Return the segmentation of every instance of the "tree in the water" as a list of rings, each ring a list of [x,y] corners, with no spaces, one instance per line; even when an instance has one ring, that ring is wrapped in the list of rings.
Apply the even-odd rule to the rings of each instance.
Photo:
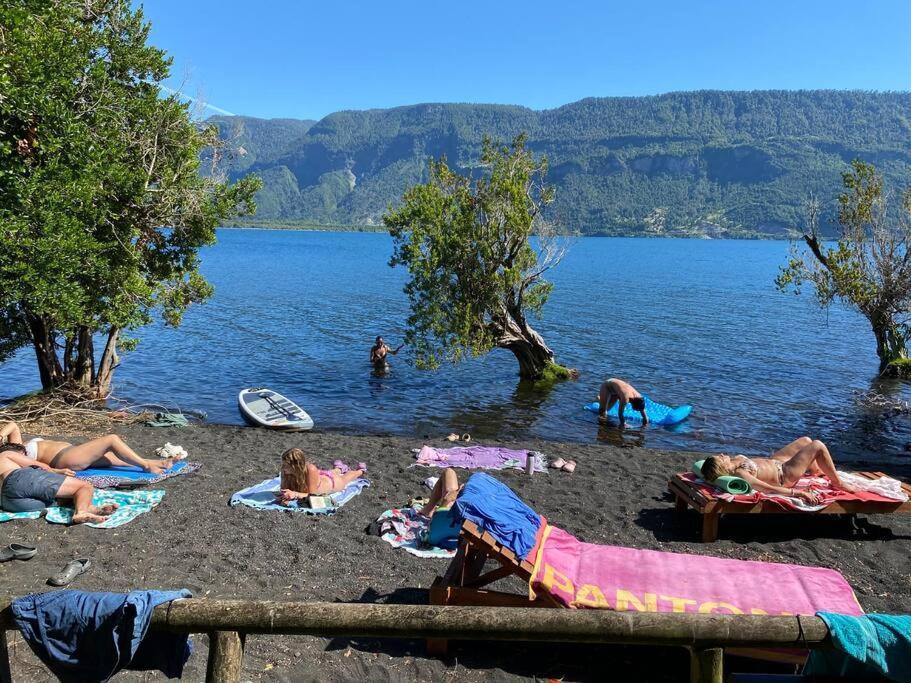
[[[804,283],[811,286],[820,305],[825,307],[838,300],[857,310],[868,319],[875,337],[880,373],[890,375],[907,375],[909,367],[907,343],[911,329],[908,324],[911,308],[911,188],[905,189],[896,205],[891,205],[881,177],[872,165],[855,159],[850,170],[843,173],[843,191],[838,198],[838,238],[832,246],[825,243],[818,226],[819,206],[815,201],[808,202],[807,229],[803,238],[809,252],[795,253],[786,267],[782,268],[776,282],[781,291],[790,289],[799,294]]]
[[[477,181],[454,172],[444,159],[429,162],[429,181],[406,190],[400,208],[390,209],[383,218],[394,240],[394,252],[389,265],[407,267],[411,277],[405,288],[412,308],[405,340],[413,348],[418,367],[434,368],[444,361],[456,363],[468,356],[480,356],[497,347],[510,350],[518,361],[520,378],[531,380],[567,377],[571,372],[555,363],[553,352],[528,322],[528,315],[540,315],[553,287],[542,276],[559,261],[563,252],[554,236],[553,227],[544,221],[543,211],[554,199],[553,189],[545,184],[547,159],[537,160],[525,146],[525,135],[517,137],[510,147],[499,146],[485,139],[480,160],[485,172]]]
[[[166,322],[176,326],[188,305],[206,298],[212,289],[199,273],[198,249],[215,241],[215,228],[223,219],[254,211],[253,196],[260,182],[252,176],[229,185],[214,172],[200,174],[200,154],[218,141],[214,127],[201,126],[178,96],[165,96],[160,83],[169,76],[170,58],[147,42],[150,26],[128,0],[53,0],[0,4],[0,359],[26,344],[34,347],[42,386],[49,390],[66,384],[99,396],[108,394],[119,351],[132,346],[122,333],[148,323],[155,308],[162,311]],[[104,343],[97,357],[95,343]]]

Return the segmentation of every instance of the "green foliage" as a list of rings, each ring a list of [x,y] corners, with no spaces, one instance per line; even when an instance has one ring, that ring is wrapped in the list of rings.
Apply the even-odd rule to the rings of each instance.
[[[553,189],[544,184],[547,160],[537,161],[526,147],[526,137],[517,135],[511,147],[496,146],[488,139],[484,139],[480,161],[489,172],[475,180],[452,171],[445,158],[429,163],[429,181],[406,190],[399,208],[389,210],[383,218],[394,240],[394,252],[389,265],[407,267],[411,277],[405,288],[412,308],[405,340],[414,350],[418,367],[434,368],[444,361],[455,363],[468,356],[479,356],[498,346],[509,348],[512,343],[529,341],[525,313],[540,314],[552,287],[540,277],[552,263],[548,253],[542,260],[529,241],[534,230],[544,227],[541,211],[553,201]]]
[[[15,330],[14,342],[1,349],[7,353],[28,340],[38,344],[37,330],[48,330],[52,355],[57,345],[65,349],[60,369],[48,358],[41,379],[59,383],[73,378],[77,338],[85,345],[80,361],[93,361],[91,343],[94,333],[112,334],[147,324],[154,308],[160,308],[168,324],[178,324],[186,307],[209,296],[211,288],[198,272],[198,249],[215,241],[215,226],[230,216],[254,212],[253,195],[261,186],[254,176],[228,184],[200,174],[200,153],[218,143],[218,130],[193,122],[187,106],[174,96],[164,97],[158,84],[169,75],[170,59],[160,50],[146,44],[150,28],[141,10],[132,11],[129,0],[25,0],[0,5],[0,264],[0,331]]]
[[[228,160],[231,176],[251,170],[262,174],[266,184],[258,196],[262,218],[308,220],[321,223],[378,224],[382,213],[412,185],[427,181],[426,158],[445,156],[452,170],[473,177],[483,170],[479,162],[484,134],[505,141],[526,130],[529,149],[550,159],[550,182],[558,189],[551,211],[568,230],[601,235],[782,237],[795,235],[803,221],[803,201],[808,195],[826,196],[838,181],[844,165],[856,157],[876,165],[892,185],[911,176],[911,94],[825,91],[770,91],[736,92],[702,91],[633,98],[591,98],[548,111],[496,105],[424,104],[392,109],[333,113],[302,132],[285,121],[272,122],[240,117],[216,119],[222,132],[248,153]],[[351,192],[326,194],[324,173],[351,172],[357,181]],[[825,206],[820,225],[827,226],[838,214]],[[655,223],[656,209],[664,219]]]
[[[838,197],[839,234],[833,247],[823,242],[818,226],[819,211],[817,203],[811,202],[808,207],[807,230],[803,237],[808,251],[794,249],[788,264],[782,268],[776,282],[779,290],[799,293],[805,284],[811,287],[819,304],[824,307],[838,300],[857,310],[869,320],[876,339],[881,372],[893,361],[907,357],[908,320],[911,315],[911,254],[908,250],[911,239],[911,189],[904,191],[899,207],[890,207],[882,178],[871,164],[854,159],[850,169],[842,174],[843,191]]]

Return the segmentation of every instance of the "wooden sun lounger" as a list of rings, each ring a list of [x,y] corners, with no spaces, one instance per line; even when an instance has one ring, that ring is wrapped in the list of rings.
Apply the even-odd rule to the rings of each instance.
[[[719,518],[723,514],[831,514],[851,515],[862,514],[887,514],[905,512],[911,512],[911,502],[846,501],[835,501],[823,509],[814,513],[798,512],[786,509],[772,500],[762,500],[756,503],[729,502],[703,494],[698,485],[683,478],[680,473],[671,478],[668,484],[670,492],[675,496],[677,512],[684,513],[689,506],[702,516],[702,542],[712,542],[718,539]],[[855,472],[873,481],[886,475],[880,472]],[[902,482],[902,489],[911,496],[911,485]]]

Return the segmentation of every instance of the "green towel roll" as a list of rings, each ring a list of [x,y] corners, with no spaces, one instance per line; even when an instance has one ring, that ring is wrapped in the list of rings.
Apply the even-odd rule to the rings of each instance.
[[[738,495],[744,495],[752,493],[753,490],[751,484],[743,478],[734,476],[723,476],[710,483],[717,488],[731,494]],[[700,460],[693,464],[692,471],[699,479],[704,479],[702,473],[702,466],[706,460]]]

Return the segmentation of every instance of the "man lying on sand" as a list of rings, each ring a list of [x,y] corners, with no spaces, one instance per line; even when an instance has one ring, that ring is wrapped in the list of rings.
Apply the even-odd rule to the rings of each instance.
[[[46,464],[53,468],[64,468],[76,471],[80,471],[90,468],[104,468],[114,466],[138,466],[144,470],[153,474],[160,474],[170,468],[174,463],[174,459],[149,460],[142,458],[131,449],[126,444],[119,436],[109,435],[101,437],[76,445],[67,442],[48,440],[36,437],[23,444],[21,431],[15,422],[9,422],[0,429],[0,443],[5,437],[8,442],[24,445],[26,456],[35,462]]]
[[[649,423],[645,408],[645,403],[641,393],[625,381],[611,377],[601,385],[599,396],[599,421],[606,422],[606,414],[615,403],[619,401],[618,416],[621,429],[625,424],[625,409],[628,402],[634,409],[641,413],[643,426]]]
[[[0,444],[0,509],[9,512],[27,512],[41,510],[51,505],[58,499],[72,499],[74,508],[72,523],[77,524],[89,522],[99,523],[105,521],[118,507],[113,504],[99,507],[91,505],[95,489],[90,483],[75,478],[72,471],[64,468],[56,469],[35,461],[26,455],[24,446],[16,443]]]
[[[282,454],[280,489],[278,496],[278,502],[286,506],[293,500],[306,498],[311,495],[325,495],[342,491],[353,481],[363,476],[367,466],[361,464],[361,468],[344,471],[338,467],[328,470],[321,470],[311,463],[307,463],[305,453],[299,448],[290,448]]]
[[[836,489],[852,492],[854,488],[842,482],[837,473],[831,455],[823,442],[805,437],[801,437],[773,454],[770,458],[749,458],[743,455],[730,456],[723,454],[706,458],[702,466],[703,479],[713,483],[719,476],[737,476],[747,480],[757,491],[778,493],[803,499],[815,504],[819,498],[815,492],[792,488],[807,471],[813,476],[826,475]]]

